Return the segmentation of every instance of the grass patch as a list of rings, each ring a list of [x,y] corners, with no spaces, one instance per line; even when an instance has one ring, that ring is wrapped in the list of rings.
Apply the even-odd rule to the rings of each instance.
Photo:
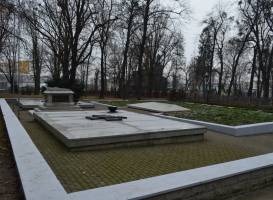
[[[256,109],[241,108],[235,107],[229,107],[212,105],[200,104],[196,103],[178,102],[173,102],[170,101],[166,103],[174,104],[188,108],[192,111],[188,112],[172,113],[170,115],[176,117],[190,119],[203,121],[233,126],[260,123],[267,122],[273,122],[273,113],[260,110]],[[100,102],[120,107],[124,107],[130,104],[138,103],[142,103],[144,101],[132,100],[124,101],[101,101]]]
[[[267,122],[273,122],[273,113],[270,113],[259,110],[248,109],[244,108],[216,106],[203,104],[176,102],[176,104],[190,109],[191,111],[190,112],[180,113],[173,113],[170,115],[177,117],[203,121],[216,123],[234,126],[240,125],[260,123]]]

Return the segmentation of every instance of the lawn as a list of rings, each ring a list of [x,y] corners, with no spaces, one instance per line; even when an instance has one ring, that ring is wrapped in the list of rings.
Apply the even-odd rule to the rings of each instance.
[[[273,113],[266,112],[261,110],[233,107],[228,107],[212,105],[200,104],[196,103],[180,102],[173,102],[169,101],[168,103],[176,104],[190,109],[190,112],[176,113],[169,113],[169,115],[177,117],[182,118],[197,120],[216,123],[234,126],[241,125],[258,123],[267,122],[273,122]],[[103,103],[109,104],[121,107],[127,106],[127,104],[139,103],[143,101],[131,100],[128,101],[103,101]]]
[[[191,111],[192,112],[178,113],[173,113],[170,115],[177,117],[197,120],[210,122],[228,125],[234,126],[241,125],[258,123],[267,122],[273,122],[273,113],[270,113],[259,110],[254,110],[243,108],[228,107],[209,105],[204,104],[188,103],[176,102],[176,104],[190,109]]]

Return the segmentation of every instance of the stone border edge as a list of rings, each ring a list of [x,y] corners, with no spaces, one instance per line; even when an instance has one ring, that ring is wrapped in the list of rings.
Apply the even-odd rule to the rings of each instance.
[[[220,124],[202,121],[188,119],[175,117],[169,116],[167,116],[161,113],[157,114],[152,114],[152,115],[160,117],[167,119],[170,119],[183,122],[190,123],[207,127],[210,130],[230,135],[239,137],[242,136],[257,135],[262,134],[273,133],[273,122],[269,122],[253,124],[236,126],[231,126]]]
[[[145,111],[156,113],[166,113],[181,112],[186,112],[190,110],[186,108],[174,111],[161,111],[154,109],[142,107],[140,107],[134,104],[128,104],[127,107],[128,108],[136,110]],[[159,103],[157,102],[152,102],[155,103]],[[176,105],[174,104],[169,104],[172,105]],[[178,106],[177,104],[176,106]]]
[[[37,148],[34,144],[26,131],[16,116],[7,103],[4,99],[0,99],[0,105],[2,113],[6,126],[7,132],[11,145],[19,176],[21,181],[22,186],[25,197],[26,200],[38,200],[36,199],[44,200],[48,199],[53,200],[66,199],[67,194],[63,187],[47,163]]]

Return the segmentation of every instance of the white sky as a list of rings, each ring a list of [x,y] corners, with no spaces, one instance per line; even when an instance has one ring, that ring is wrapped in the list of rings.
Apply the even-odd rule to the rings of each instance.
[[[185,38],[185,55],[188,63],[190,62],[190,58],[196,53],[198,44],[199,36],[202,30],[202,26],[201,23],[208,13],[212,11],[212,8],[220,1],[218,0],[191,0],[188,2],[192,12],[190,21],[187,23],[185,29],[183,29],[183,31]]]
[[[191,10],[192,12],[190,21],[186,24],[186,28],[185,26],[182,31],[183,31],[185,38],[185,54],[188,64],[190,61],[191,57],[197,53],[198,42],[199,40],[199,36],[202,30],[202,26],[201,21],[205,18],[207,14],[211,12],[214,6],[221,2],[222,3],[232,3],[236,1],[234,0],[189,0],[188,2]]]

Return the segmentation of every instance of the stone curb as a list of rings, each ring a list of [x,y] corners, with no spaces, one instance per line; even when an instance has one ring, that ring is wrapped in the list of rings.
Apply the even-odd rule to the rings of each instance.
[[[163,115],[162,113],[158,114],[152,114],[152,115],[160,117],[167,119],[170,119],[183,122],[192,123],[197,125],[201,125],[206,127],[210,130],[222,133],[229,135],[240,137],[241,136],[257,135],[262,134],[273,133],[273,122],[260,123],[254,124],[235,126],[231,126],[220,124],[207,122],[182,118],[175,117]]]
[[[39,151],[33,143],[31,139],[26,131],[23,127],[18,119],[4,99],[0,99],[0,104],[7,131],[12,148],[18,171],[19,176],[21,181],[24,193],[26,200],[55,200],[66,199],[67,194],[63,187]]]

